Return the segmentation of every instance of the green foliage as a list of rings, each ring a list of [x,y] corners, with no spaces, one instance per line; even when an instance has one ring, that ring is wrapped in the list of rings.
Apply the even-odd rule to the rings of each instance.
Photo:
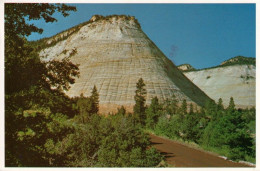
[[[178,108],[177,104],[178,102],[175,95],[173,93],[171,99],[169,99],[167,98],[163,103],[163,111],[165,114],[172,115],[177,113]]]
[[[241,113],[236,111],[237,112],[231,113],[227,112],[223,117],[209,124],[209,125],[205,130],[203,137],[203,141],[204,145],[209,146],[217,147],[220,148],[224,148],[222,147],[228,148],[229,152],[228,157],[232,159],[245,159],[246,154],[247,155],[252,155],[253,152],[251,148],[253,144],[252,143],[252,139],[245,128],[246,128],[246,124],[245,122],[241,117]]]
[[[38,28],[32,24],[27,23],[28,20],[37,20],[42,18],[47,22],[53,22],[57,20],[52,16],[56,10],[64,15],[62,16],[67,16],[69,11],[76,11],[75,7],[68,6],[63,4],[32,4],[6,3],[5,6],[5,89],[6,93],[11,94],[11,93],[27,89],[32,85],[40,84],[42,86],[48,86],[52,83],[57,83],[57,81],[64,81],[63,78],[59,78],[55,76],[57,69],[63,70],[64,68],[69,71],[62,73],[58,73],[63,75],[68,76],[65,81],[74,82],[72,78],[72,80],[68,79],[77,75],[77,66],[72,64],[65,60],[59,64],[56,62],[49,63],[49,64],[41,62],[37,54],[34,50],[28,43],[25,36],[29,36],[32,32],[36,32],[40,33],[44,30]],[[54,67],[53,73],[52,71],[51,73],[47,65],[50,67]],[[49,81],[54,81],[46,85],[46,78],[48,82]]]
[[[126,115],[126,110],[124,106],[121,106],[121,107],[116,110],[118,110],[117,113],[119,115],[124,115],[122,116]]]
[[[136,88],[134,112],[133,116],[125,116],[126,111],[124,107],[118,108],[118,115],[103,117],[97,114],[99,110],[99,96],[95,85],[90,97],[80,97],[71,99],[65,95],[64,91],[69,89],[75,78],[79,75],[78,66],[71,63],[67,57],[61,61],[41,62],[35,49],[27,41],[25,37],[34,32],[42,33],[41,29],[26,23],[26,17],[30,20],[43,18],[47,23],[57,20],[51,16],[56,11],[61,12],[64,16],[68,15],[67,11],[72,11],[76,8],[62,4],[5,4],[5,131],[5,158],[6,166],[32,166],[36,167],[43,166],[79,166],[90,167],[95,166],[118,167],[144,167],[157,166],[162,159],[160,154],[149,144],[149,136],[143,132],[139,124],[155,131],[158,134],[167,136],[171,138],[177,138],[198,143],[205,147],[218,149],[224,151],[229,158],[236,160],[241,159],[246,160],[255,158],[255,109],[245,110],[236,110],[233,98],[230,99],[229,107],[225,110],[220,98],[218,104],[210,100],[201,112],[193,111],[193,107],[190,103],[190,113],[187,112],[187,103],[185,99],[179,109],[175,96],[161,105],[157,98],[153,98],[151,105],[146,109],[145,102],[146,89],[142,77],[137,83]],[[76,48],[70,55],[77,53]]]
[[[163,135],[173,139],[179,138],[181,129],[180,131],[181,124],[180,119],[181,121],[180,115],[175,115],[170,119],[168,119],[164,117],[163,116],[159,118],[159,120],[154,129],[154,132],[158,135]]]
[[[77,103],[77,109],[79,109],[79,114],[81,115],[77,116],[77,118],[80,123],[86,123],[89,119],[89,117],[93,114],[91,113],[93,104],[90,98],[91,97],[84,97],[82,93],[81,96],[78,98]]]
[[[220,65],[207,68],[197,69],[193,69],[185,71],[181,71],[184,72],[189,72],[196,71],[207,70],[215,68],[219,68],[224,67],[236,65],[254,65],[255,67],[256,63],[256,58],[254,57],[247,57],[241,56],[238,56],[234,57],[228,60],[223,62],[224,63]],[[252,77],[249,77],[245,79],[249,79]],[[244,76],[240,77],[243,78],[244,78]]]
[[[255,65],[256,59],[252,57],[237,56],[235,57],[234,57],[228,60],[223,62],[224,64],[221,65],[223,66],[227,66],[240,64],[241,66],[241,64],[246,65],[244,64],[251,65]]]
[[[134,114],[134,118],[136,122],[137,123],[141,123],[139,124],[144,125],[145,123],[146,116],[145,115],[145,108],[146,110],[145,104],[146,100],[145,97],[146,93],[147,93],[145,88],[145,84],[142,78],[140,78],[137,83],[136,86],[135,96],[134,97],[135,101],[134,110],[133,108]]]
[[[97,114],[99,109],[99,95],[97,91],[96,86],[94,86],[92,92],[91,96],[89,97],[84,97],[83,94],[79,95],[81,96],[77,98],[77,109],[79,109],[80,116],[77,116],[77,120],[81,123],[85,123],[89,120],[91,116]]]
[[[96,86],[94,85],[93,89],[92,90],[90,98],[92,102],[92,108],[91,113],[93,113],[97,114],[99,110],[99,94],[98,94]]]
[[[54,154],[52,146],[50,148],[50,142],[54,143],[57,142],[72,130],[66,126],[67,117],[65,115],[57,113],[58,114],[51,114],[51,111],[47,108],[43,108],[35,107],[31,109],[18,112],[14,116],[9,113],[6,128],[10,130],[6,134],[6,166],[32,166],[36,167],[43,166],[49,166],[60,165],[64,161],[60,159],[60,157]],[[15,119],[15,126],[10,124],[14,124],[9,119]],[[11,115],[14,118],[10,118]]]
[[[205,114],[205,116],[207,116],[211,118],[213,120],[215,120],[217,117],[217,106],[215,102],[216,101],[210,100],[208,101],[206,101],[205,108],[204,107],[203,111]]]
[[[78,74],[78,66],[73,64],[67,59],[60,61],[54,61],[47,63],[41,61],[38,55],[28,43],[25,37],[29,35],[33,32],[41,33],[43,30],[27,23],[26,20],[33,20],[42,18],[47,22],[52,22],[57,20],[51,16],[56,11],[61,12],[64,16],[68,15],[67,11],[75,10],[76,8],[62,4],[21,4],[13,3],[11,4],[5,4],[5,94],[5,131],[6,142],[5,140],[6,166],[48,166],[52,165],[52,159],[54,156],[45,149],[45,143],[51,141],[55,142],[58,138],[62,138],[65,134],[59,129],[59,123],[57,118],[69,117],[73,117],[77,111],[72,108],[73,101],[66,96],[63,91],[69,89],[69,84],[74,83],[74,79]],[[69,132],[67,129],[65,132]]]
[[[223,102],[222,98],[219,98],[217,106],[217,110],[219,111],[223,111],[224,109]]]
[[[179,113],[184,115],[187,114],[187,103],[185,98],[182,102],[181,107],[179,109]]]
[[[181,139],[181,140],[194,142],[199,144],[206,149],[212,150],[226,156],[230,159],[235,160],[245,160],[253,162],[255,158],[255,109],[245,110],[240,109],[236,110],[233,98],[231,98],[229,107],[224,110],[222,99],[219,99],[218,104],[211,100],[206,103],[204,108],[200,111],[192,111],[194,105],[190,104],[189,109],[190,109],[189,113],[185,112],[187,108],[187,104],[184,100],[177,113],[171,114],[167,113],[170,111],[166,105],[161,111],[167,115],[161,115],[158,121],[153,128],[149,126],[150,122],[147,122],[147,127],[153,131],[158,135],[162,135],[177,140]],[[165,104],[170,104],[167,100]]]
[[[190,113],[186,115],[183,121],[182,126],[182,136],[181,136],[183,140],[187,140],[196,142],[197,143],[199,139],[199,125],[200,117],[199,119],[198,114],[192,113]]]
[[[91,97],[81,97],[72,99],[68,98],[63,92],[70,88],[70,84],[74,84],[74,78],[79,75],[78,66],[73,64],[66,58],[61,61],[42,62],[39,57],[32,43],[28,43],[25,37],[34,32],[42,33],[42,29],[26,23],[26,18],[33,20],[42,18],[47,22],[52,22],[57,20],[51,16],[56,11],[61,12],[64,16],[68,15],[67,11],[72,11],[76,8],[62,4],[5,4],[5,64],[6,68],[5,73],[6,83],[5,110],[5,138],[6,166],[32,166],[36,167],[43,166],[47,167],[52,166],[132,166],[140,167],[145,166],[156,166],[161,160],[161,156],[157,151],[150,147],[148,136],[139,128],[134,126],[131,118],[124,117],[120,114],[106,118],[97,115],[99,108],[99,97],[96,86],[94,86]],[[144,94],[141,84],[140,92],[137,93],[141,99]],[[76,48],[69,54],[71,56],[77,53]],[[144,106],[145,99],[140,104]],[[125,113],[122,107],[121,113]],[[141,111],[146,111],[141,107]],[[75,115],[78,111],[80,115]],[[83,120],[78,122],[79,118]]]
[[[231,97],[230,100],[228,108],[227,108],[229,112],[234,112],[235,108],[235,105],[233,97]]]
[[[189,114],[193,114],[194,112],[193,104],[191,103],[190,102],[189,110]]]
[[[43,77],[44,81],[50,85],[51,85],[52,91],[53,89],[57,89],[60,91],[66,90],[65,91],[69,90],[70,86],[71,83],[72,85],[75,81],[75,77],[79,77],[78,65],[73,64],[68,58],[64,58],[60,61],[54,60],[48,62],[42,63],[46,66]]]
[[[156,166],[161,160],[161,156],[157,151],[152,149],[148,150],[147,148],[150,143],[148,137],[148,135],[144,134],[140,128],[134,127],[131,119],[125,117],[121,115],[110,116],[112,120],[108,121],[112,123],[112,127],[113,131],[108,131],[109,135],[104,138],[101,143],[102,143],[98,154],[98,165],[100,166],[113,167],[117,166],[122,167],[141,167]],[[111,129],[110,127],[105,129]]]
[[[74,131],[66,136],[60,143],[61,145],[57,144],[53,146],[58,149],[53,153],[64,156],[64,166],[70,166],[91,167],[95,166],[102,167],[149,167],[158,165],[162,158],[158,152],[152,148],[149,149],[150,144],[148,135],[144,134],[140,128],[133,125],[133,121],[131,119],[119,114],[115,115],[111,115],[108,117],[102,117],[98,115],[92,115],[88,123],[82,124],[73,124]]]
[[[76,8],[74,7],[63,4],[51,4],[43,3],[45,4],[35,3],[26,3],[28,4],[20,3],[6,3],[5,6],[5,34],[9,36],[29,36],[32,32],[36,32],[41,33],[44,31],[40,28],[37,28],[35,25],[26,23],[26,20],[35,20],[44,19],[46,23],[47,22],[53,22],[58,20],[51,16],[57,11],[59,12],[65,17],[69,15],[68,11],[76,11]]]
[[[154,97],[151,101],[151,103],[149,107],[147,108],[145,114],[146,112],[146,126],[147,128],[151,128],[153,129],[156,124],[157,123],[159,118],[161,114],[162,107],[160,103],[159,105],[159,101],[157,97]]]

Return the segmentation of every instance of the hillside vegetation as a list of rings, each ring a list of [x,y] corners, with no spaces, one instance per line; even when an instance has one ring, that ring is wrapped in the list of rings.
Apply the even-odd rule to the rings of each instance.
[[[180,67],[188,65],[191,66],[188,69],[184,70],[182,70],[182,72],[186,72],[197,71],[206,70],[210,69],[223,67],[237,65],[254,65],[255,67],[256,63],[256,59],[253,57],[237,56],[232,58],[231,58],[223,62],[219,65],[207,68],[198,69],[194,68],[189,64],[183,64],[178,66],[178,68],[182,68]]]
[[[255,149],[256,145],[255,138],[255,108],[250,109],[240,110],[235,109],[235,104],[233,98],[230,99],[229,107],[225,108],[222,103],[222,99],[219,99],[218,103],[210,101],[205,104],[205,107],[199,110],[191,104],[187,104],[185,100],[180,107],[177,106],[178,100],[174,97],[168,101],[159,103],[157,98],[154,98],[151,105],[146,110],[146,117],[145,121],[147,129],[158,135],[165,136],[171,139],[179,141],[183,141],[191,143],[195,143],[204,149],[210,151],[217,153],[220,155],[225,156],[229,159],[237,161],[242,160],[255,163]]]
[[[252,57],[237,56],[235,57],[234,57],[221,63],[221,66],[225,66],[236,65],[254,65],[255,67],[256,63],[256,59]]]

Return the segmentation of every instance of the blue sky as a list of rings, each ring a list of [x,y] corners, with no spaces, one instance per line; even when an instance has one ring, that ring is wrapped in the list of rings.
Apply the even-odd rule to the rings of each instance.
[[[204,68],[218,65],[225,60],[238,55],[252,57],[256,57],[256,47],[255,43],[256,39],[255,4],[70,4],[77,7],[77,12],[72,12],[70,16],[65,18],[57,14],[55,16],[58,20],[58,22],[45,24],[42,20],[33,21],[34,24],[44,29],[43,34],[33,34],[27,39],[36,40],[45,37],[49,37],[78,24],[90,19],[92,15],[98,14],[102,15],[123,14],[135,16],[141,24],[142,29],[148,36],[163,52],[170,59],[177,65],[188,63],[197,68]]]

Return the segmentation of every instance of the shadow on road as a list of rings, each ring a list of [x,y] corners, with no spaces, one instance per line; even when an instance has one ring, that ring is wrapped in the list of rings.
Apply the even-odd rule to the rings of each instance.
[[[174,153],[163,152],[160,152],[160,154],[164,156],[166,158],[174,157],[176,156],[172,154]]]
[[[162,144],[164,143],[152,142],[151,141],[151,145]]]

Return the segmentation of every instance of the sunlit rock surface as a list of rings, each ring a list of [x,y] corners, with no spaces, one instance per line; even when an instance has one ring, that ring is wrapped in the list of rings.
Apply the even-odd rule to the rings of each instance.
[[[219,98],[222,98],[223,104],[227,107],[229,103],[230,97],[233,97],[236,105],[236,107],[244,108],[251,107],[255,107],[256,99],[255,101],[256,95],[256,67],[253,65],[234,65],[221,67],[197,71],[193,71],[185,72],[184,73],[188,78],[205,92],[210,97],[217,102]]]
[[[89,23],[81,27],[78,31],[73,33],[65,40],[60,41],[53,46],[45,49],[40,52],[43,60],[61,59],[65,57],[71,56],[71,61],[76,64],[80,64],[80,77],[76,80],[75,84],[71,85],[71,89],[66,94],[72,97],[79,96],[82,92],[85,96],[89,96],[94,85],[97,87],[100,97],[100,113],[115,112],[122,104],[126,107],[128,111],[131,111],[134,104],[134,97],[136,88],[136,84],[139,78],[143,78],[146,85],[147,93],[146,97],[148,105],[152,98],[156,96],[161,100],[172,97],[174,93],[179,101],[186,99],[188,103],[193,103],[199,105],[204,105],[206,100],[210,98],[181,73],[177,68],[157,47],[147,36],[142,30],[139,23],[134,17],[120,16],[112,16],[108,17],[98,16],[93,16]]]

